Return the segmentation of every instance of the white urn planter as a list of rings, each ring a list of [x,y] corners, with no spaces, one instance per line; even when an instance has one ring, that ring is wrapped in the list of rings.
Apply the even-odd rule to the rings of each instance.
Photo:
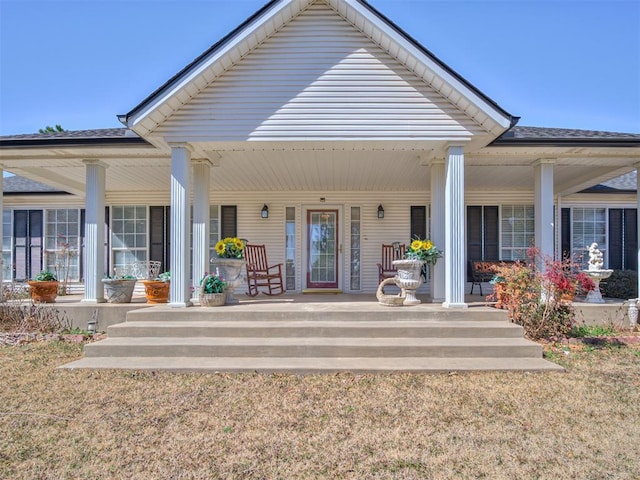
[[[137,279],[103,279],[102,282],[104,283],[106,300],[109,303],[131,303],[133,293]]]
[[[397,274],[395,278],[398,284],[405,292],[405,297],[403,305],[410,306],[417,305],[422,302],[416,298],[416,291],[420,286],[423,283],[421,274],[423,266],[425,262],[421,260],[411,259],[402,259],[400,260],[395,260],[391,263],[397,268]]]
[[[242,281],[241,273],[246,263],[244,259],[226,258],[215,258],[211,260],[213,265],[217,270],[218,275],[227,283],[226,294],[226,305],[238,304],[239,300],[234,295],[235,288],[241,285]]]

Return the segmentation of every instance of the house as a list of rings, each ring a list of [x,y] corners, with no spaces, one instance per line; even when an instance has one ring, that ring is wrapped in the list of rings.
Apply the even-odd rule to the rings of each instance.
[[[0,163],[5,170],[50,187],[24,195],[4,194],[3,237],[4,279],[24,279],[53,264],[61,243],[70,244],[80,253],[73,258],[72,278],[84,282],[84,303],[103,302],[102,274],[136,260],[159,260],[172,271],[171,306],[189,307],[193,287],[208,269],[216,240],[233,235],[266,245],[271,263],[284,263],[286,291],[376,292],[381,244],[429,236],[445,255],[431,270],[429,286],[433,301],[450,308],[465,308],[466,260],[520,259],[533,241],[544,254],[577,253],[596,240],[613,268],[637,268],[637,190],[593,190],[623,175],[635,173],[640,160],[640,134],[602,132],[517,126],[518,120],[363,0],[273,0],[120,118],[123,128],[0,137]]]

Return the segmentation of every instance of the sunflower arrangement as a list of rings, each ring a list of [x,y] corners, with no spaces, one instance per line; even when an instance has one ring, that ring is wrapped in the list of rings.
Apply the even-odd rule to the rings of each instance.
[[[217,254],[219,258],[229,258],[240,259],[244,258],[244,253],[245,243],[240,239],[236,237],[228,237],[221,240],[216,243],[215,248]]]
[[[442,256],[442,251],[436,248],[431,240],[422,240],[416,237],[411,243],[405,254],[406,259],[420,260],[430,265],[434,265],[438,259]]]

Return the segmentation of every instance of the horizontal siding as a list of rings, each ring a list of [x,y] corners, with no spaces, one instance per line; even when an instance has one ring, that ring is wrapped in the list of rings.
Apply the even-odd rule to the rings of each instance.
[[[168,140],[207,141],[263,140],[390,139],[468,138],[480,129],[475,123],[423,81],[324,4],[314,4],[222,75],[167,120],[157,131]]]
[[[301,291],[304,287],[302,276],[303,270],[303,252],[306,247],[303,243],[304,211],[305,207],[334,209],[341,208],[340,237],[343,249],[343,262],[340,266],[344,291],[350,290],[349,263],[350,240],[348,220],[351,206],[361,207],[361,292],[374,294],[377,287],[377,264],[380,260],[381,245],[397,241],[407,243],[410,239],[410,206],[429,204],[429,192],[387,192],[383,191],[357,192],[289,191],[281,192],[264,191],[238,194],[230,194],[223,192],[212,192],[209,200],[212,205],[237,205],[238,223],[238,235],[252,242],[266,245],[270,264],[285,263],[284,227],[286,207],[296,207],[297,290]],[[534,204],[533,194],[518,192],[467,192],[466,205],[489,205]],[[5,197],[5,209],[21,208],[26,209],[84,207],[84,203],[64,198],[54,199],[47,197]],[[106,205],[168,205],[170,201],[168,192],[125,192],[108,195]],[[636,208],[635,200],[629,195],[582,195],[561,198],[561,206],[600,205]],[[265,202],[269,207],[269,219],[261,219],[260,212]],[[385,210],[385,219],[377,219],[377,207],[381,203]],[[424,292],[429,287],[421,287]]]
[[[302,250],[307,247],[303,244],[304,212],[306,207],[333,209],[337,207],[342,209],[342,218],[339,230],[343,251],[343,262],[341,266],[344,290],[348,291],[349,281],[349,265],[344,263],[349,261],[349,225],[342,223],[349,216],[351,206],[361,207],[361,291],[374,293],[377,287],[377,264],[380,260],[381,244],[395,241],[408,242],[410,235],[409,221],[410,205],[426,204],[426,200],[421,203],[414,200],[418,195],[409,193],[394,195],[386,195],[376,191],[365,194],[350,192],[340,192],[325,196],[323,192],[285,192],[279,195],[265,192],[260,194],[243,195],[243,200],[238,203],[238,235],[254,243],[263,243],[267,245],[267,251],[270,263],[284,263],[285,256],[284,243],[284,228],[286,207],[296,207],[297,242],[296,249],[298,253],[296,266],[297,276],[297,290],[305,288],[302,282]],[[260,219],[260,211],[264,203],[269,204],[269,219]],[[380,221],[377,217],[377,206],[381,203],[385,206],[385,218]],[[324,197],[326,202],[320,203],[320,197]]]

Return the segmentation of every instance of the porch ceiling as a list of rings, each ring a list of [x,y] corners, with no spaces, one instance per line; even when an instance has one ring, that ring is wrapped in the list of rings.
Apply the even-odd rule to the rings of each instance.
[[[371,142],[321,144],[198,144],[191,158],[208,158],[216,164],[211,170],[211,189],[217,191],[389,191],[401,189],[413,191],[430,190],[430,163],[435,158],[444,158],[443,144],[416,142],[389,142],[382,144]],[[98,159],[107,164],[107,192],[167,191],[170,183],[170,154],[151,147],[119,149],[36,149],[9,151],[3,150],[0,160],[7,171],[53,186],[83,197],[86,171],[82,159]],[[573,193],[632,170],[638,159],[636,149],[617,149],[610,151],[591,149],[531,149],[525,152],[508,151],[497,148],[466,153],[465,187],[468,191],[517,190],[533,191],[532,165],[538,158],[555,158],[555,193],[564,194]]]

